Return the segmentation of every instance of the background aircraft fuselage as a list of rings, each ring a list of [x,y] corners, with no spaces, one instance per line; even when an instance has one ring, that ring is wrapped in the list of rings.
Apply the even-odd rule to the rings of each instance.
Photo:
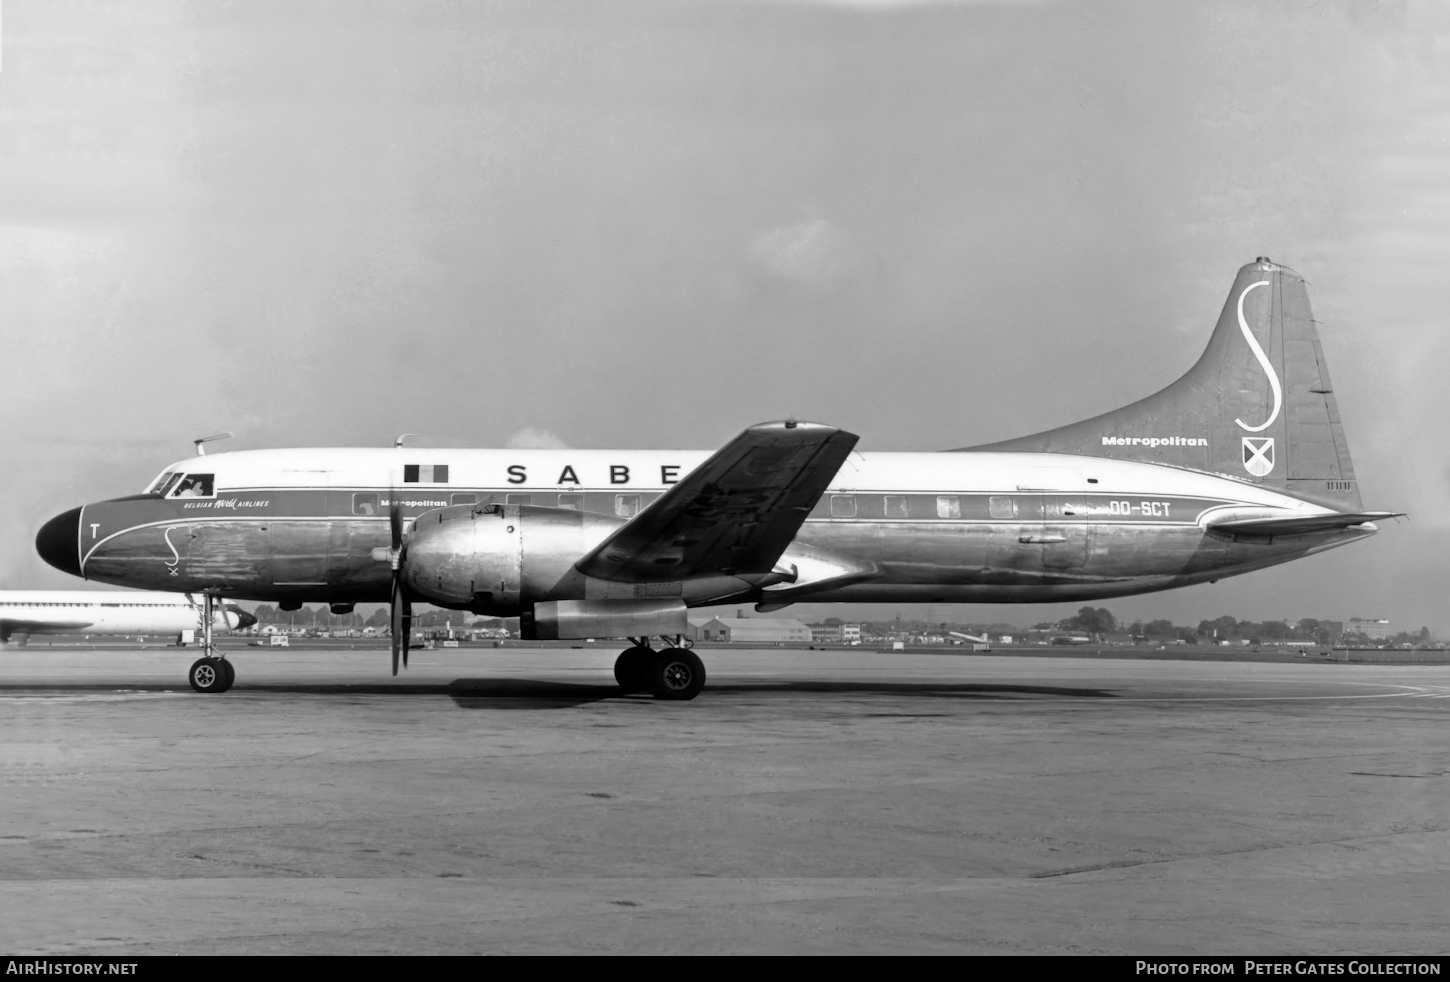
[[[200,628],[201,607],[200,598],[190,599],[181,594],[128,590],[124,591],[0,591],[0,642],[8,642],[13,635],[45,634],[128,635],[173,635]],[[215,629],[233,629],[254,624],[256,618],[230,605],[218,605],[212,617]]]

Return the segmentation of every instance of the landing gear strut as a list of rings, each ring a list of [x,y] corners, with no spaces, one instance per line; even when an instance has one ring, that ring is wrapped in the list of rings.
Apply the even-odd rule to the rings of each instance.
[[[193,663],[188,673],[188,681],[192,688],[199,693],[219,693],[227,691],[235,682],[235,669],[225,657],[217,655],[213,635],[215,599],[211,594],[205,593],[202,598],[201,629],[203,657]]]
[[[691,700],[700,693],[707,679],[704,664],[694,653],[679,645],[666,641],[668,646],[663,651],[656,651],[647,646],[647,638],[630,638],[636,644],[619,655],[614,668],[616,680],[625,694],[647,691],[657,699],[668,700]]]

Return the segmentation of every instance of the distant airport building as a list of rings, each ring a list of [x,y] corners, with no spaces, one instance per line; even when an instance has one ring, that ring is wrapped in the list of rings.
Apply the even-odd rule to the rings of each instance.
[[[1350,618],[1345,626],[1345,633],[1352,634],[1361,634],[1372,640],[1383,640],[1389,638],[1393,633],[1391,623],[1388,619],[1382,619]]]
[[[852,643],[861,641],[861,627],[860,623],[850,624],[839,623],[835,624],[810,624],[811,640],[816,642],[833,643]]]
[[[789,619],[749,618],[727,618],[715,617],[696,623],[696,619],[690,619],[690,634],[693,640],[744,643],[806,642],[812,641],[812,629],[800,621]]]

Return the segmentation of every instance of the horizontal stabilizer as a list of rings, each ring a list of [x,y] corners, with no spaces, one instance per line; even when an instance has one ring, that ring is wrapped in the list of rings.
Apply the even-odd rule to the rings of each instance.
[[[1264,519],[1260,518],[1231,521],[1209,525],[1213,531],[1244,535],[1268,536],[1313,534],[1338,531],[1390,518],[1402,517],[1404,513],[1382,512],[1362,512]]]

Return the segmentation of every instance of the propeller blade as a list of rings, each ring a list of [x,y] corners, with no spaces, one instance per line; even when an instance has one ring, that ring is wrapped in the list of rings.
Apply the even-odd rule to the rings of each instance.
[[[402,665],[407,668],[408,660],[409,644],[411,632],[412,611],[411,602],[403,597],[402,602],[402,614],[403,634],[401,643]]]
[[[398,674],[399,659],[401,647],[405,642],[401,637],[403,617],[402,612],[401,587],[401,579],[399,571],[394,570],[392,578],[392,586],[390,610],[390,631],[391,637],[392,671],[393,677]]]
[[[402,552],[404,525],[400,501],[395,488],[392,488],[389,513],[392,561],[392,588],[390,598],[390,620],[392,675],[396,677],[398,673],[400,656],[403,666],[407,666],[408,635],[411,624],[411,605],[404,599],[402,580]]]

